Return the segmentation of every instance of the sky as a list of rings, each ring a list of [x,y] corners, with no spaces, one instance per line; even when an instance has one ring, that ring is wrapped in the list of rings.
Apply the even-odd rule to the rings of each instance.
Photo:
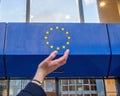
[[[44,1],[38,0],[31,0],[31,13],[30,11],[31,22],[80,22],[79,13],[78,0],[42,0]],[[1,0],[0,7],[0,22],[25,22],[26,14],[26,0]],[[96,0],[83,0],[83,5],[85,20],[85,22],[99,22],[99,20],[98,16]]]

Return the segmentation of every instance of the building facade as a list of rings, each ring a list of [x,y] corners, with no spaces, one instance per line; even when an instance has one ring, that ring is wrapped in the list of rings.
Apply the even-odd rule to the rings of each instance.
[[[120,21],[120,0],[42,0],[44,1],[38,0],[0,0],[0,22],[47,22],[74,23],[119,23]],[[45,78],[44,82],[42,87],[43,87],[48,96],[120,96],[120,82],[119,78],[110,78],[106,77],[100,78],[81,78],[77,77],[79,78],[69,78],[63,79],[51,78]],[[29,79],[19,79],[14,78],[10,79],[0,79],[0,96],[16,96],[17,93],[26,86],[26,84],[31,80]]]

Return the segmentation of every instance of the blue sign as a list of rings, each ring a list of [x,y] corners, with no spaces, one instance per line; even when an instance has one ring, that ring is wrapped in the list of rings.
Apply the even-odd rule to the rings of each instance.
[[[67,77],[103,77],[108,75],[108,69],[110,58],[110,49],[109,45],[108,36],[105,24],[90,24],[70,23],[8,23],[7,33],[6,44],[6,59],[7,77],[29,78],[33,77],[36,71],[38,64],[50,54],[53,50],[59,50],[58,57],[61,56],[66,49],[70,49],[70,54],[68,59],[67,64],[66,64],[51,74],[48,75],[48,77],[58,77],[62,78]]]
[[[4,44],[5,30],[5,23],[0,23],[0,78],[4,78],[5,74],[3,73],[5,72],[4,68],[5,70],[4,65],[4,58],[3,60],[4,56],[3,58],[4,51],[3,53],[4,49]]]
[[[110,71],[109,76],[113,76],[117,77],[120,76],[120,24],[108,24],[108,29],[110,38],[112,55],[111,60]]]

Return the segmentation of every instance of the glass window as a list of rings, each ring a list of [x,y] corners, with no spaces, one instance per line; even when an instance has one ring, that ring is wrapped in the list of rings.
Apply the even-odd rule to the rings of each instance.
[[[0,22],[25,22],[26,14],[26,0],[0,0]]]
[[[82,80],[76,80],[77,82],[77,84],[82,84]]]
[[[90,84],[96,84],[96,80],[95,79],[91,79],[90,82]]]
[[[96,85],[91,85],[91,90],[97,90],[96,87]]]
[[[79,15],[79,11],[78,4],[77,0],[42,0],[44,1],[38,0],[32,0],[31,5],[31,10],[30,14],[31,12],[30,21],[33,22],[80,22]]]
[[[91,96],[99,96],[96,94],[91,94]]]
[[[84,94],[84,96],[90,96],[90,94]]]
[[[107,96],[117,96],[116,85],[115,87],[116,84],[114,79],[105,79],[105,84],[106,92]]]
[[[8,88],[8,81],[6,80],[0,80],[0,96],[7,96]]]
[[[82,82],[84,82],[84,84],[89,84],[88,79],[86,79]]]
[[[62,84],[68,85],[66,84],[68,84],[68,80],[62,80]]]
[[[62,87],[63,91],[68,91],[68,86],[64,86]]]
[[[97,0],[99,13],[100,22],[107,23],[120,23],[120,0]]]
[[[99,20],[98,9],[97,4],[97,0],[82,0],[83,2],[83,7],[84,19],[85,21],[84,22],[96,23],[101,22]]]
[[[75,94],[70,94],[70,96],[75,96]]]
[[[85,21],[83,22],[98,23],[100,22],[105,23],[120,23],[120,0],[82,0],[83,2],[83,7],[84,19]]]
[[[9,92],[9,96],[16,96],[20,91],[20,90],[24,88],[29,81],[30,80],[10,80],[10,85]]]
[[[77,85],[77,91],[82,91],[83,90],[82,85]]]
[[[56,91],[55,84],[55,80],[48,80],[50,79],[46,80],[48,79],[44,80],[44,82],[43,86],[45,93],[46,91],[47,96],[56,96]]]
[[[83,96],[83,94],[77,94],[77,96]]]
[[[70,83],[71,84],[75,84],[75,80],[70,80],[69,84]]]
[[[60,96],[63,96],[63,93],[65,96],[65,94],[69,96],[71,95],[69,94],[75,94],[75,96],[86,96],[84,95],[88,96],[86,95],[93,96],[105,96],[104,85],[103,80],[101,79],[71,79],[73,80],[69,79],[66,79],[67,82],[68,80],[68,85],[66,85],[62,82],[65,80],[60,80],[59,90]],[[70,83],[71,81],[72,83],[73,84]]]
[[[84,85],[84,90],[90,90],[89,87],[89,85]]]
[[[75,86],[69,86],[69,90],[71,91],[75,91]]]

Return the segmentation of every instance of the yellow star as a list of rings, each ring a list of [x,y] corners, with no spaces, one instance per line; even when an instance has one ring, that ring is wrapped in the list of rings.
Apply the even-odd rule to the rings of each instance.
[[[66,32],[66,34],[69,34],[69,32]]]
[[[64,28],[61,28],[62,31],[64,31]]]
[[[49,45],[49,42],[47,40],[46,45]]]
[[[67,37],[69,41],[71,38],[70,36]]]
[[[58,48],[57,46],[56,50],[60,50],[59,46]]]
[[[50,30],[52,31],[53,29],[51,26]]]
[[[45,36],[44,39],[47,39],[49,37]]]
[[[56,29],[59,29],[58,25],[57,27],[56,25]]]
[[[50,46],[50,48],[54,48],[54,46]]]
[[[67,47],[63,45],[62,48],[65,49]]]
[[[71,44],[69,43],[71,42],[66,42],[67,45]]]
[[[48,30],[46,33],[47,34],[49,34]]]

